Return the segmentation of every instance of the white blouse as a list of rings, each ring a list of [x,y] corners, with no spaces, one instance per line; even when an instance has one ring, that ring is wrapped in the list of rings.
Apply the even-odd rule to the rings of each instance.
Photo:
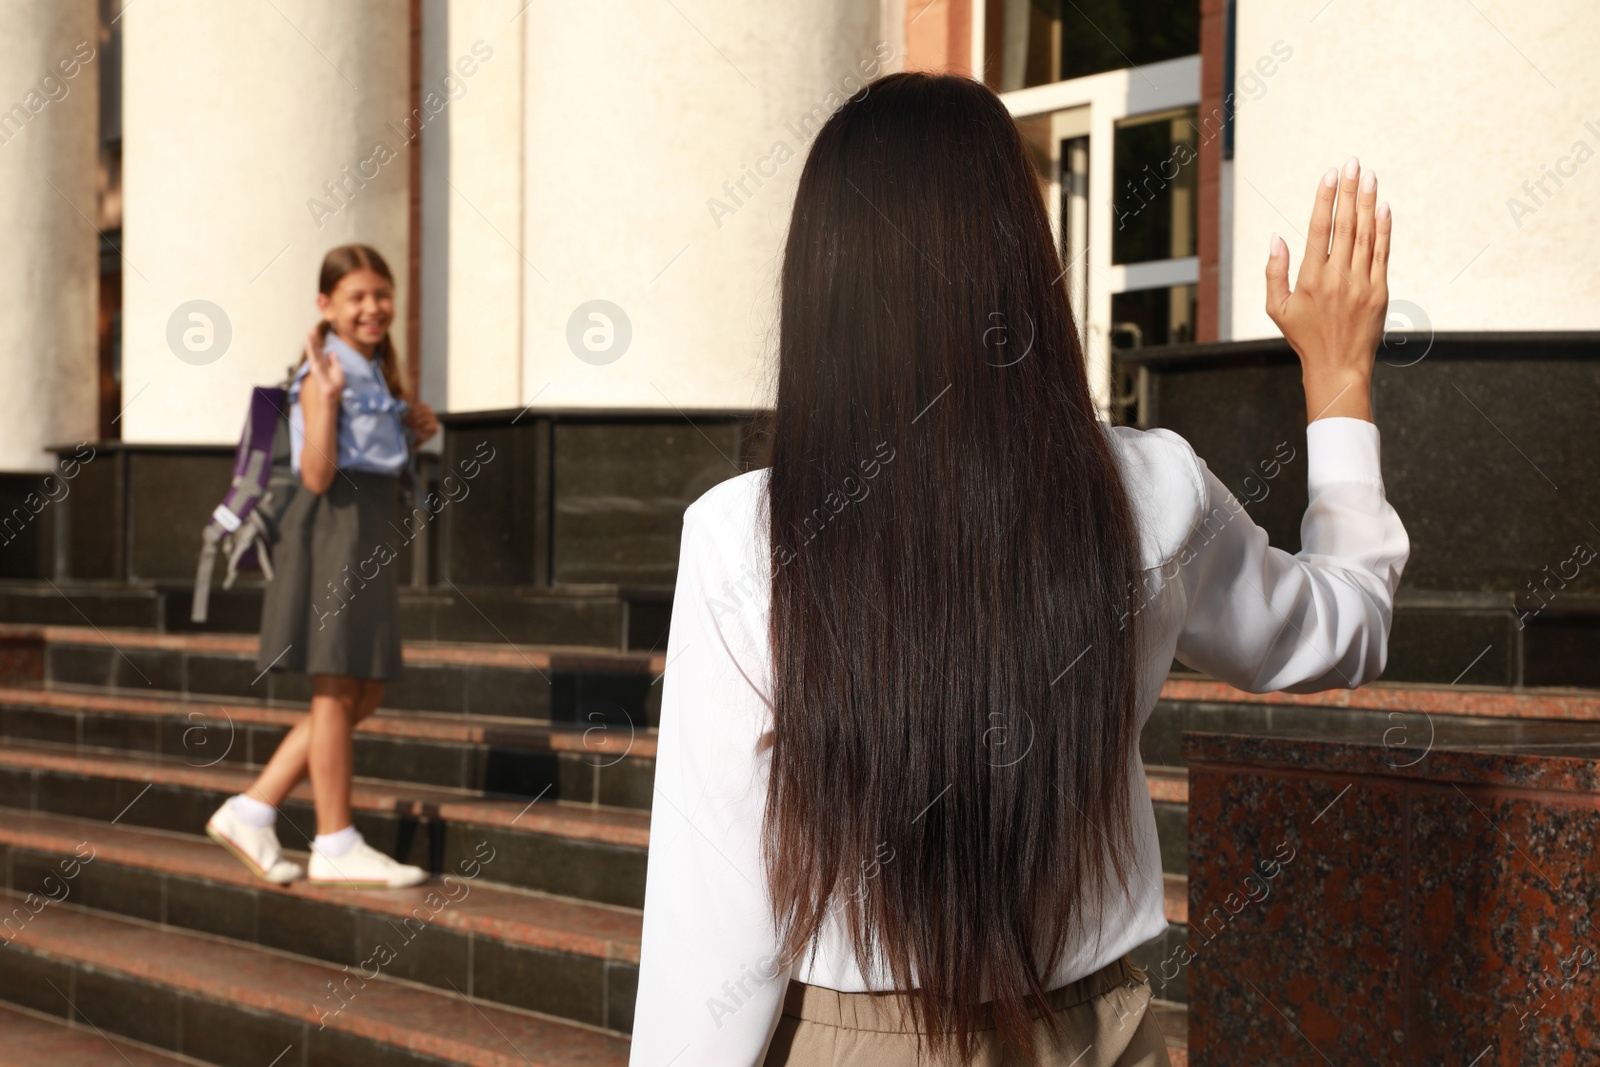
[[[819,949],[794,962],[780,961],[761,862],[761,835],[770,760],[760,740],[772,727],[768,618],[770,587],[763,519],[765,469],[727,480],[701,496],[685,513],[662,704],[631,1067],[752,1067],[764,1058],[790,978],[846,992],[892,989],[884,968],[862,975],[836,918],[825,925]],[[1297,556],[1269,546],[1268,537],[1183,439],[1170,431],[1109,428],[1136,514],[1145,589],[1134,603],[1149,638],[1142,674],[1141,728],[1153,708],[1173,658],[1246,691],[1352,689],[1382,674],[1395,591],[1410,550],[1406,531],[1383,493],[1377,427],[1363,420],[1332,416],[1309,424],[1304,465],[1310,495]],[[1135,750],[1128,771],[1137,852],[1132,900],[1106,889],[1105,923],[1067,946],[1046,985],[1050,989],[1084,977],[1162,933],[1166,925],[1157,831],[1142,762]],[[1294,476],[1297,456],[1284,444],[1243,489],[1252,499]]]

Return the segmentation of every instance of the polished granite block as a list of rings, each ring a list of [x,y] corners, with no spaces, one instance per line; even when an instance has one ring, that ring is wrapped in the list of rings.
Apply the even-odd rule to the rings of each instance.
[[[1594,889],[1600,874],[1600,730],[1589,724],[1530,722],[1483,724],[1451,722],[1439,717],[1379,728],[1369,723],[1321,728],[1320,736],[1187,733],[1183,751],[1190,770],[1190,1058],[1198,1066],[1242,1063],[1545,1064],[1600,1062],[1600,933],[1589,925],[1600,916]]]

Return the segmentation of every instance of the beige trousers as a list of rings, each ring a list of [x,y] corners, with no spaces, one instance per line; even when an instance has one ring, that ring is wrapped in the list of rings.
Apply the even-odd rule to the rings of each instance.
[[[919,1056],[916,1032],[903,994],[844,993],[791,980],[786,992],[783,1012],[763,1067],[934,1067],[925,1044]],[[1048,994],[1052,1012],[1060,1021],[1063,1044],[1053,1044],[1043,1020],[1033,1023],[1036,1043],[1046,1067],[1171,1067],[1164,1039],[1149,1008],[1153,992],[1144,972],[1125,958]],[[993,1029],[979,1031],[975,1055],[968,1067],[1020,1067],[1021,1061],[1003,1054]]]

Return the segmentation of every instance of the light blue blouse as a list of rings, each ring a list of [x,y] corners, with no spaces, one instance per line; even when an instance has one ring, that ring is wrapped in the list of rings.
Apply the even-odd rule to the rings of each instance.
[[[323,353],[337,356],[346,375],[337,430],[337,469],[396,474],[405,468],[409,459],[407,433],[403,419],[406,402],[393,397],[375,360],[369,359],[330,331],[324,343]],[[309,371],[309,363],[301,363],[289,389],[292,468],[298,473],[305,437],[304,415],[300,401],[301,384]]]

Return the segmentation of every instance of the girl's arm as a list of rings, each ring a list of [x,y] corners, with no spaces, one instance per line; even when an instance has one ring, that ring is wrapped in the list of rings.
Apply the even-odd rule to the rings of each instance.
[[[299,396],[304,420],[304,440],[300,458],[301,483],[311,492],[321,494],[330,487],[336,473],[338,419],[346,376],[338,359],[323,354],[319,329],[313,328],[307,336],[305,351],[309,371],[301,384]]]

